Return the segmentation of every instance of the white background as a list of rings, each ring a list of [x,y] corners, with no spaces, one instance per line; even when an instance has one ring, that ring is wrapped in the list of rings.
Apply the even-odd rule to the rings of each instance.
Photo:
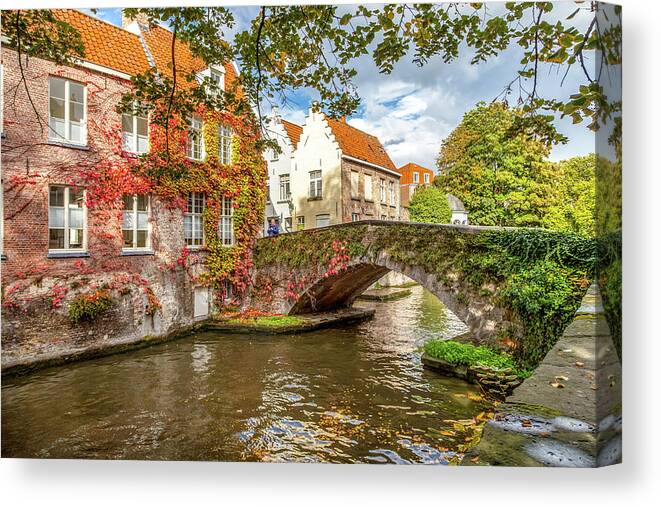
[[[409,466],[268,464],[14,460],[0,460],[0,498],[4,505],[142,505],[149,506],[242,505],[366,505],[377,504],[488,506],[507,505],[553,506],[562,505],[657,505],[661,494],[659,463],[659,415],[661,376],[659,277],[661,258],[659,207],[661,200],[661,166],[658,155],[661,146],[659,101],[661,54],[661,2],[650,0],[620,0],[624,7],[624,221],[625,276],[624,281],[624,394],[625,398],[624,465],[598,470],[471,468]],[[27,5],[3,1],[3,7],[115,7],[119,4],[141,6],[148,1],[99,0],[94,3],[66,1],[61,3],[29,1]],[[151,4],[173,4],[167,0]]]

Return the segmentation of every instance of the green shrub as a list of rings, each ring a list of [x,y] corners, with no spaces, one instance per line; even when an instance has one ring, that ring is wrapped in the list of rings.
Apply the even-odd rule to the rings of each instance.
[[[98,316],[102,314],[112,306],[113,301],[107,290],[99,290],[91,294],[77,296],[70,304],[68,313],[70,319],[73,323],[88,322],[95,320]]]
[[[413,195],[410,201],[409,208],[410,220],[413,222],[438,223],[450,224],[452,213],[445,192],[434,186],[418,189]]]
[[[474,366],[479,365],[499,369],[510,369],[519,377],[524,378],[529,375],[529,371],[519,368],[513,357],[505,352],[498,352],[484,346],[477,347],[473,345],[449,340],[430,340],[423,345],[424,352],[429,356],[446,361],[452,365]]]

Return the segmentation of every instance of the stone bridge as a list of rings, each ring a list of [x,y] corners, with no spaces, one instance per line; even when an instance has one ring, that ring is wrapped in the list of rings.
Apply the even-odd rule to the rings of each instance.
[[[515,331],[518,323],[516,315],[498,302],[497,294],[499,287],[498,277],[476,268],[475,263],[481,256],[489,254],[485,236],[507,233],[508,229],[488,227],[373,221],[363,221],[259,239],[254,251],[255,273],[255,284],[250,301],[251,306],[276,313],[289,314],[302,314],[351,306],[357,297],[389,271],[396,271],[409,277],[434,294],[469,327],[472,341],[494,344],[510,330]]]

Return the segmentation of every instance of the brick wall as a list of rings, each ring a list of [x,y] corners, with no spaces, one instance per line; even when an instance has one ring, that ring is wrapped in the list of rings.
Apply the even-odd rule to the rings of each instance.
[[[19,350],[37,353],[58,346],[89,344],[101,340],[127,340],[166,333],[193,322],[193,286],[190,278],[177,263],[185,246],[182,213],[152,199],[152,255],[122,256],[121,211],[92,208],[87,213],[88,257],[48,258],[48,189],[50,184],[81,184],[81,172],[113,156],[112,147],[103,132],[109,128],[119,128],[121,117],[114,109],[130,81],[80,68],[63,67],[37,58],[24,59],[25,75],[32,101],[41,118],[37,117],[21,80],[16,51],[2,47],[4,119],[2,146],[2,167],[4,234],[2,269],[3,307],[2,312],[3,352],[10,355]],[[50,144],[48,140],[48,78],[52,74],[85,83],[87,88],[87,146],[83,149]],[[109,288],[115,303],[112,310],[94,324],[72,325],[67,316],[67,306],[77,295],[89,293],[97,288]],[[152,317],[145,314],[148,291],[152,291],[163,307]],[[190,275],[199,271],[203,253],[191,256]],[[13,299],[19,302],[18,309],[12,306]]]
[[[399,178],[385,171],[366,165],[342,158],[341,168],[342,180],[342,223],[352,222],[352,213],[358,214],[360,220],[379,220],[383,215],[389,220],[400,220],[400,190]],[[365,174],[372,175],[372,200],[365,200]],[[352,196],[351,187],[351,174],[354,171],[359,173],[358,196]],[[383,177],[386,182],[386,204],[380,203],[380,181]],[[390,206],[389,186],[394,185],[396,200],[396,206]]]

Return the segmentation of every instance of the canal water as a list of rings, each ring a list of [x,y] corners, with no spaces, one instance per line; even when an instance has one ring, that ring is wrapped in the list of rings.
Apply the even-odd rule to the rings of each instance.
[[[475,386],[422,369],[418,346],[431,336],[449,336],[463,332],[463,324],[445,310],[436,297],[416,286],[409,297],[386,303],[360,302],[356,304],[376,308],[376,317],[369,322],[292,336],[250,336],[205,332],[183,339],[137,351],[46,370],[2,382],[2,457],[140,459],[368,463],[448,463],[466,437],[453,420],[467,420],[490,408]]]

